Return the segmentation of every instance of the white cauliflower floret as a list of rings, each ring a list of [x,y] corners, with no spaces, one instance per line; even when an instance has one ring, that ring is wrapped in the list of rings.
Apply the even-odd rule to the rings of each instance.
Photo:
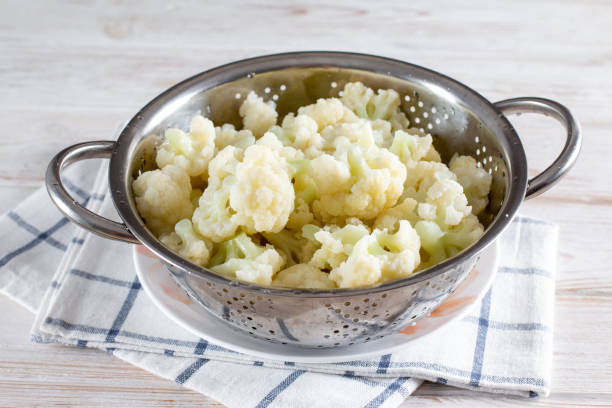
[[[336,98],[330,98],[326,99],[318,99],[316,103],[298,108],[298,116],[303,115],[309,116],[311,118],[318,124],[318,130],[321,130],[327,126],[335,124],[341,121],[345,115],[345,109],[341,101]]]
[[[190,177],[201,176],[206,177],[206,173],[208,164],[215,152],[215,132],[213,123],[210,120],[198,115],[192,119],[189,134],[185,134],[182,130],[174,128],[166,130],[164,143],[160,147],[156,156],[157,165],[161,168],[171,165],[175,165],[184,169]]]
[[[331,194],[349,187],[350,185],[351,174],[348,164],[336,159],[332,156],[328,154],[322,154],[322,155],[312,160],[311,163],[309,173],[317,187],[320,195]]]
[[[216,155],[210,162],[208,171],[209,175],[208,182],[208,188],[218,188],[226,177],[230,176],[235,174],[236,167],[242,158],[243,156],[243,150],[233,146],[227,146]]]
[[[234,176],[230,176],[225,178],[221,184],[214,187],[208,186],[205,190],[200,198],[198,207],[193,214],[192,219],[195,229],[203,236],[214,242],[220,242],[234,235],[239,225],[234,217],[234,213],[229,204],[230,200],[230,191],[236,180]]]
[[[422,160],[428,153],[431,149],[432,145],[432,139],[431,135],[420,136],[416,134],[412,134],[404,131],[399,130],[394,133],[393,141],[389,149],[391,152],[398,156],[402,163],[407,164]]]
[[[422,247],[427,256],[419,266],[420,270],[436,264],[447,258],[456,254],[478,240],[485,230],[479,222],[476,216],[472,214],[468,214],[460,223],[454,226],[441,228],[438,224],[432,221],[421,220],[415,225],[415,229],[420,237]]]
[[[381,260],[375,256],[365,252],[361,252],[361,254],[351,257],[330,272],[330,279],[334,281],[340,288],[347,288],[372,285],[379,281],[382,275],[381,266]],[[360,251],[366,250],[366,245],[360,245],[359,248]],[[368,243],[368,237],[364,237],[364,244]]]
[[[373,228],[382,230],[385,229],[389,231],[396,231],[399,226],[399,222],[402,220],[408,220],[411,224],[415,224],[418,220],[418,216],[416,211],[418,203],[413,199],[408,197],[393,207],[387,209],[380,213],[373,224]]]
[[[430,187],[435,183],[442,180],[456,180],[456,176],[449,170],[447,166],[442,163],[425,161],[419,161],[417,162],[411,162],[406,165],[407,175],[402,196],[416,199],[419,202],[424,202],[427,197],[427,193]]]
[[[465,216],[471,212],[471,208],[468,204],[467,199],[463,193],[461,185],[455,181],[447,179],[435,182],[428,190],[426,201],[418,204],[418,215],[425,220],[435,220],[442,225],[457,225]]]
[[[199,235],[194,230],[190,219],[184,219],[175,224],[175,230],[169,234],[165,234],[160,237],[160,241],[175,252],[194,263],[205,267],[209,260],[210,254],[213,248],[212,243]]]
[[[284,145],[291,146],[304,153],[307,158],[314,158],[321,154],[321,150],[323,146],[323,139],[318,132],[318,125],[316,121],[308,115],[300,114],[296,116],[291,112],[283,118],[282,127],[275,126],[270,129],[270,132],[274,133],[281,141]]]
[[[233,124],[225,124],[219,127],[215,127],[215,144],[218,150],[220,151],[226,147],[231,145],[241,149],[245,149],[249,146],[255,143],[255,138],[249,129],[245,129],[238,131],[235,128]]]
[[[193,206],[190,200],[191,186],[189,177],[183,168],[173,165],[168,165],[162,169],[144,172],[132,184],[137,208],[149,229],[157,236],[161,234],[170,232],[179,220],[190,217],[193,211]]]
[[[348,224],[342,228],[332,225],[328,225],[321,229],[315,226],[309,225],[305,226],[302,230],[302,235],[306,238],[314,242],[319,246],[308,263],[311,265],[320,269],[332,269],[337,267],[346,260],[351,252],[353,247],[362,237],[367,236],[370,232],[367,227]]]
[[[355,113],[360,117],[374,120],[379,119],[390,120],[393,116],[398,122],[399,128],[405,127],[403,119],[399,112],[400,101],[399,94],[393,90],[378,90],[376,95],[372,89],[365,86],[360,82],[347,83],[343,91],[342,102]]]
[[[300,197],[296,197],[294,205],[294,210],[290,215],[287,223],[286,228],[294,230],[301,230],[302,227],[307,224],[311,224],[314,220],[314,216],[308,204],[304,199]]]
[[[475,159],[470,156],[454,156],[449,163],[449,168],[457,177],[457,181],[462,185],[469,204],[472,208],[472,213],[477,215],[485,209],[489,202],[488,195],[491,188],[492,177],[483,167],[478,167]]]
[[[290,288],[318,289],[323,290],[336,288],[335,283],[330,279],[328,274],[308,264],[296,264],[277,273],[272,282],[272,286]]]
[[[326,175],[313,171],[313,179],[317,185],[320,197],[313,202],[313,209],[316,215],[325,222],[335,217],[356,217],[366,220],[373,219],[383,210],[394,205],[402,193],[404,181],[406,177],[406,170],[397,157],[385,149],[381,149],[374,147],[365,151],[349,144],[347,149],[336,149],[336,164],[327,157],[325,165],[337,171]],[[350,177],[347,181],[345,169],[348,167]]]
[[[331,269],[329,277],[341,288],[371,285],[380,282],[397,279],[411,275],[420,263],[420,238],[407,220],[401,220],[397,231],[392,234],[384,230],[375,230],[370,234],[363,234],[352,247],[345,248],[345,252],[348,252],[348,257],[337,266]]]
[[[249,233],[266,231],[277,232],[284,228],[293,209],[295,196],[291,178],[287,172],[284,160],[276,153],[268,147],[256,144],[250,147],[245,151],[243,161],[236,166],[236,183],[232,186],[230,194],[230,204],[232,208],[236,212],[235,216],[238,223]]]
[[[255,92],[251,91],[239,109],[239,114],[243,119],[244,128],[250,130],[256,138],[260,137],[274,125],[276,124],[277,119],[276,104],[272,101],[264,102],[263,98],[258,96]]]
[[[244,232],[231,239],[220,244],[215,254],[210,260],[208,267],[214,272],[230,278],[235,278],[239,280],[264,286],[269,286],[275,273],[279,271],[285,264],[285,260],[276,250],[272,245],[261,246],[254,243]]]
[[[320,133],[325,141],[325,150],[334,150],[346,143],[347,141],[364,149],[368,149],[376,144],[376,138],[381,136],[375,133],[370,122],[363,119],[358,119],[357,121],[348,123],[340,123],[334,126],[328,126]]]

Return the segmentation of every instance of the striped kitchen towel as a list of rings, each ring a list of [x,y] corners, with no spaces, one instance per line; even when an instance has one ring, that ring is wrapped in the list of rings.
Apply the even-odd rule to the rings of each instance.
[[[100,238],[76,227],[58,212],[42,189],[0,219],[0,291],[38,314],[32,330],[32,339],[37,342],[99,348],[162,377],[173,380],[232,407],[396,407],[425,380],[477,390],[532,397],[549,392],[552,351],[552,332],[558,227],[540,220],[518,216],[501,237],[501,266],[492,288],[465,318],[413,346],[371,359],[339,363],[310,364],[264,360],[231,351],[197,338],[160,313],[144,292],[134,272],[130,245]],[[112,217],[117,217],[106,191],[107,166],[85,161],[69,169],[66,181],[73,195],[91,210]]]

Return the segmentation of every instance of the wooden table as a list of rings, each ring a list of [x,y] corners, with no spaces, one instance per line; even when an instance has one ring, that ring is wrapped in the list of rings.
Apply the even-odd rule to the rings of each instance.
[[[146,1],[0,1],[0,9],[0,211],[8,210],[41,185],[48,160],[61,148],[79,141],[111,138],[117,126],[156,94],[183,78],[213,66],[246,57],[289,50],[335,49],[379,54],[423,65],[447,74],[473,87],[491,100],[530,95],[548,97],[566,104],[582,123],[585,141],[581,157],[569,176],[543,196],[523,204],[522,213],[542,217],[561,225],[554,337],[554,361],[551,397],[532,400],[494,397],[432,384],[423,385],[403,406],[489,406],[494,402],[501,405],[582,406],[612,406],[612,164],[612,2],[577,2],[542,1],[474,2],[311,2],[223,3]],[[29,330],[33,317],[11,300],[0,298],[0,406],[63,405],[94,406],[214,406],[218,403],[97,351],[29,344]],[[563,140],[561,126],[547,118],[525,115],[513,120],[525,143],[532,175],[543,169],[557,155]]]

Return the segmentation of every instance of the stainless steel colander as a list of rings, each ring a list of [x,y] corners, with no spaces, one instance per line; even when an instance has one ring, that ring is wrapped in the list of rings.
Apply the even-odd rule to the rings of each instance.
[[[47,187],[54,202],[71,220],[95,233],[110,238],[144,245],[161,258],[168,271],[188,294],[202,307],[202,313],[212,313],[236,329],[270,341],[309,347],[334,347],[366,342],[399,330],[426,315],[441,303],[471,270],[482,250],[494,240],[512,220],[523,200],[541,194],[567,172],[577,158],[581,141],[579,126],[569,111],[554,101],[538,98],[516,98],[492,104],[473,90],[450,78],[427,69],[400,61],[369,55],[333,52],[299,52],[266,56],[235,62],[201,73],[172,87],[147,104],[123,129],[117,141],[99,141],[77,144],[62,151],[50,163],[47,173]],[[374,89],[395,89],[401,96],[403,109],[413,126],[434,137],[434,144],[446,163],[454,153],[473,156],[493,177],[490,204],[480,217],[487,230],[476,243],[457,255],[417,275],[370,288],[325,291],[285,290],[259,287],[226,279],[180,257],[162,245],[146,227],[136,209],[131,187],[133,179],[142,171],[155,168],[154,154],[167,127],[187,128],[193,115],[200,112],[218,124],[231,123],[241,127],[238,108],[250,90],[276,102],[280,117],[320,98],[339,96],[346,82],[359,81]],[[535,112],[554,117],[567,129],[567,140],[562,152],[552,165],[535,178],[528,180],[526,155],[521,142],[504,113]],[[63,187],[60,176],[63,168],[76,161],[95,157],[110,157],[109,180],[111,198],[124,224],[114,222],[92,213],[77,204]]]

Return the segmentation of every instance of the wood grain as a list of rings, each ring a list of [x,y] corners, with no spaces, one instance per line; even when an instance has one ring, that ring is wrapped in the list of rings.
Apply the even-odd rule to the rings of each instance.
[[[86,1],[37,1],[0,0],[0,211],[7,211],[41,185],[48,160],[61,148],[79,141],[112,138],[118,126],[150,99],[180,79],[231,60],[269,53],[293,50],[334,49],[378,54],[410,61],[443,72],[473,87],[492,101],[527,95],[549,97],[567,105],[581,122],[585,140],[581,156],[571,173],[549,193],[525,203],[521,212],[555,221],[561,228],[554,345],[552,396],[533,400],[493,396],[426,383],[401,406],[612,406],[612,240],[612,166],[609,159],[612,152],[612,83],[609,79],[612,71],[612,3],[608,1],[572,2],[515,0],[499,2],[390,2],[242,2]],[[28,340],[32,316],[10,300],[0,298],[0,402],[0,406],[219,406],[216,402],[97,351],[30,344]],[[511,119],[523,139],[532,176],[546,167],[560,150],[563,140],[562,127],[547,118],[525,115]]]

